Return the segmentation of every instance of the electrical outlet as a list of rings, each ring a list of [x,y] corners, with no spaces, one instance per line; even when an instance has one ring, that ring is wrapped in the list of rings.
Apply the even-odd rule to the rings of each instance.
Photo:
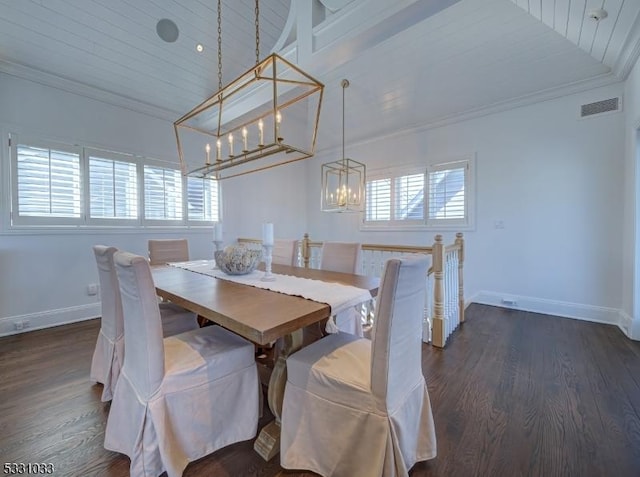
[[[505,305],[514,307],[517,306],[517,302],[515,299],[507,298],[502,298],[501,302]]]
[[[24,326],[24,325],[23,321],[19,320],[18,321],[14,321],[14,329],[18,331],[23,330]]]
[[[87,286],[87,294],[91,296],[94,296],[98,294],[98,285],[93,283]]]

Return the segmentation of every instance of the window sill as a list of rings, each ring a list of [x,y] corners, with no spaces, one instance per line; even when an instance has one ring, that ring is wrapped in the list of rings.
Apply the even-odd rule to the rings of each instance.
[[[466,225],[431,226],[425,225],[371,225],[361,224],[358,229],[362,232],[467,232],[475,230],[474,226]]]
[[[187,231],[193,234],[211,234],[212,225],[180,225],[170,226],[166,225],[150,226],[97,226],[93,225],[89,226],[31,226],[21,225],[19,226],[11,226],[4,230],[0,230],[0,235],[10,236],[15,235],[93,235],[98,234],[102,235],[109,234],[134,234],[164,233],[169,234],[174,233],[179,234],[183,234]]]

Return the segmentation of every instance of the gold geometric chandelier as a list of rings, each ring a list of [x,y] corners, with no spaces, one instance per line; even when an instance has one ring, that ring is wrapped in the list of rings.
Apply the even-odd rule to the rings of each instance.
[[[218,1],[218,86],[220,90],[173,123],[183,175],[215,179],[224,179],[262,170],[312,157],[314,153],[324,85],[293,64],[276,54],[271,54],[263,60],[259,61],[259,0],[255,1],[256,53],[256,65],[223,88],[222,79],[221,0]]]
[[[344,78],[341,82],[342,92],[342,158],[332,162],[326,163],[321,166],[321,210],[325,212],[359,212],[363,210],[365,199],[366,165],[345,156],[345,90],[349,85],[349,81]]]

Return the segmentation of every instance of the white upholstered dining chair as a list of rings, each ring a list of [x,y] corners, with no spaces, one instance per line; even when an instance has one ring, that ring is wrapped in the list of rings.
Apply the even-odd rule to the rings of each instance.
[[[156,477],[166,470],[168,477],[180,477],[188,463],[235,442],[251,439],[256,435],[259,409],[259,385],[253,345],[239,336],[218,326],[201,328],[163,339],[159,310],[149,263],[144,257],[117,251],[115,261],[122,298],[125,334],[125,353],[124,364],[116,388],[107,422],[104,445],[106,449],[124,453],[131,458],[130,475],[136,477]]]
[[[330,271],[345,273],[356,274],[360,273],[362,248],[360,243],[336,242],[324,242],[321,250],[320,269]],[[342,312],[335,316],[335,324],[338,330],[357,335],[355,336],[363,337],[362,318],[357,308],[352,308]]]
[[[308,469],[326,477],[408,476],[408,471],[417,462],[436,457],[436,438],[429,397],[421,365],[423,311],[425,302],[425,281],[430,260],[427,256],[387,260],[379,291],[376,330],[372,341],[345,333],[330,335],[287,357],[287,379],[282,413],[281,466],[291,469]]]
[[[151,265],[161,265],[166,263],[188,261],[189,259],[188,239],[149,239],[148,243],[149,261]]]
[[[113,394],[124,359],[124,327],[121,296],[114,264],[114,258],[117,248],[97,245],[93,247],[97,265],[101,294],[101,326],[98,336],[91,364],[90,377],[91,381],[103,384],[102,401],[108,401],[112,399]],[[162,319],[162,328],[164,336],[169,336],[197,328],[196,314],[170,303],[162,303],[159,308]]]

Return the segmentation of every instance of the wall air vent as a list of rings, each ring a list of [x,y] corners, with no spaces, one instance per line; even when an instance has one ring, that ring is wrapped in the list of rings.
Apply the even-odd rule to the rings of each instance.
[[[621,110],[621,99],[619,96],[614,98],[608,99],[596,102],[581,105],[580,112],[580,118],[591,117],[595,115],[599,115],[605,113],[617,112]]]

